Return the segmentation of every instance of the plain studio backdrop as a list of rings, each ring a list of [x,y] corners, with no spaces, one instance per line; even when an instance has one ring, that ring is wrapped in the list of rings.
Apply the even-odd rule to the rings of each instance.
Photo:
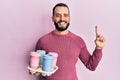
[[[106,40],[106,44],[103,50],[103,56],[96,70],[97,71],[91,71],[87,69],[86,68],[79,59],[76,65],[77,73],[79,80],[120,80],[120,75],[119,77],[120,71],[120,52],[119,54],[120,48],[120,1],[118,0],[0,0],[0,76],[1,74],[0,80],[38,80],[38,77],[31,75],[28,74],[27,65],[28,67],[29,59],[29,52],[34,50],[37,41],[40,37],[54,29],[54,26],[51,18],[52,16],[52,9],[54,5],[60,2],[67,3],[70,8],[70,12],[71,20],[69,30],[80,36],[85,40],[88,50],[92,53],[95,47],[94,41],[95,39],[95,25],[98,25],[99,31],[100,34],[104,35],[104,36]]]

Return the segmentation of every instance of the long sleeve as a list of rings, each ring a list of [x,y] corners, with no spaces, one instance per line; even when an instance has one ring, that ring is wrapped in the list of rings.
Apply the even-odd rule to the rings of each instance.
[[[99,61],[100,62],[102,55],[102,50],[100,49],[96,49],[94,50],[92,55],[89,53],[85,45],[81,50],[79,57],[80,59],[87,68],[93,71],[95,70],[98,65]]]
[[[39,39],[36,45],[35,50],[36,51],[37,50],[41,50],[42,48],[41,47],[41,43],[40,39]]]

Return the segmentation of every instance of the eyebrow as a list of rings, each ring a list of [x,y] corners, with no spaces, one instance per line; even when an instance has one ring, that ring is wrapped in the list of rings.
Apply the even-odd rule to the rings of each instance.
[[[69,13],[65,13],[63,14],[68,14],[69,16]],[[54,13],[57,14],[62,14],[60,13]]]

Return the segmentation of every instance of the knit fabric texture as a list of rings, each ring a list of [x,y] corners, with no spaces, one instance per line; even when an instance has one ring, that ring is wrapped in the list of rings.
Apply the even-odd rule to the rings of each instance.
[[[76,72],[76,64],[78,60],[79,58],[85,66],[90,70],[94,71],[96,68],[101,59],[102,55],[102,50],[100,49],[95,49],[92,54],[92,56],[88,51],[86,45],[82,38],[73,33],[69,31],[69,33],[64,35],[59,35],[55,33],[53,32],[55,31],[53,31],[49,33],[39,39],[36,46],[36,50],[44,50],[48,53],[49,52],[57,52],[58,54],[58,56],[57,65],[59,69],[52,75],[48,77],[44,77],[44,79],[42,80],[78,80]]]

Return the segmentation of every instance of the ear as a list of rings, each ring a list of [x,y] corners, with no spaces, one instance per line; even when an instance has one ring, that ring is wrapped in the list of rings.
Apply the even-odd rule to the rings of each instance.
[[[70,20],[68,22],[72,21],[71,20],[70,16],[68,20]]]
[[[54,23],[54,16],[52,16],[52,20]]]

